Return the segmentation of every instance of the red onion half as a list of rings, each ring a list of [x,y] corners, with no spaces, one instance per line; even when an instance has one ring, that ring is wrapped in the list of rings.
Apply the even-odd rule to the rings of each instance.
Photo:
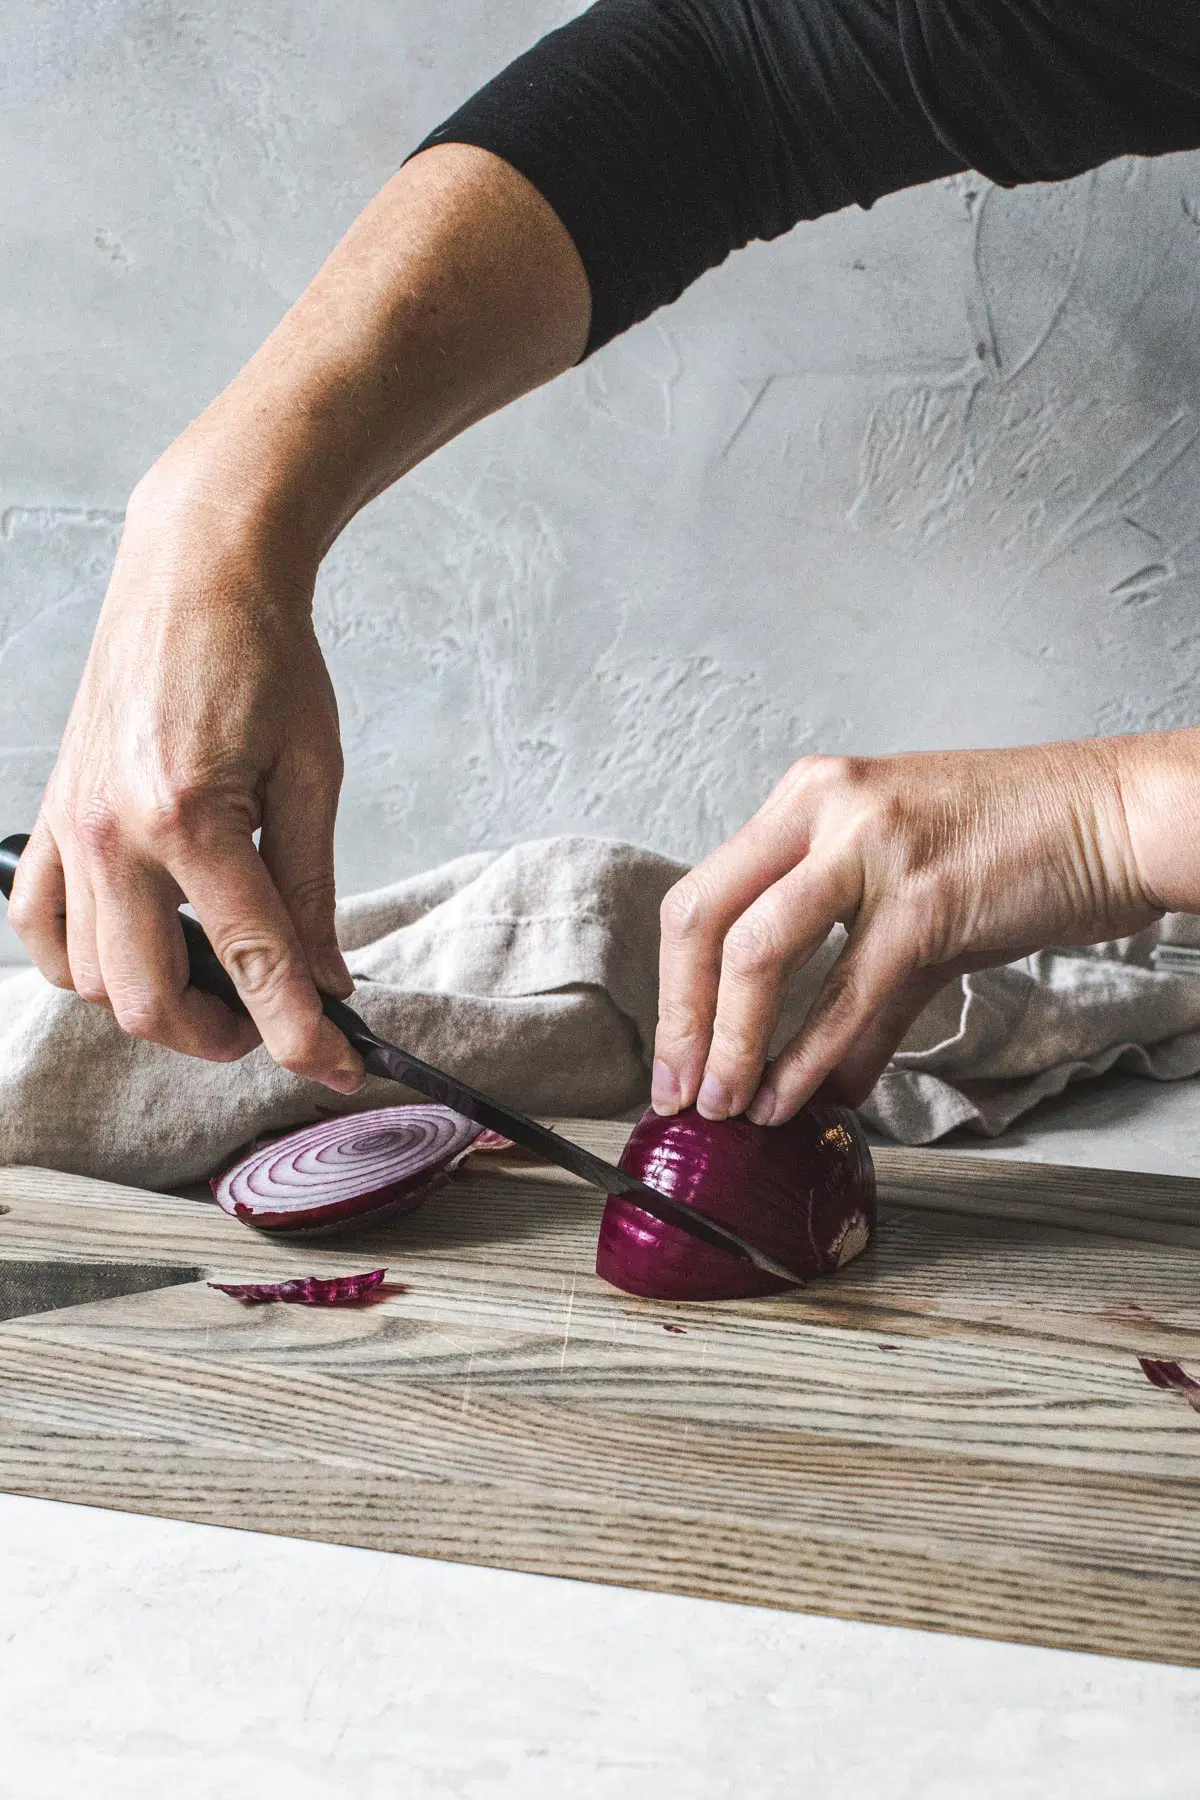
[[[677,1201],[699,1207],[758,1248],[807,1277],[833,1272],[868,1246],[876,1225],[876,1186],[871,1154],[855,1114],[847,1109],[820,1101],[809,1104],[783,1126],[759,1127],[744,1117],[718,1122],[705,1120],[692,1108],[670,1118],[647,1112],[637,1125],[620,1159],[620,1167]],[[693,1239],[679,1229],[655,1220],[626,1198],[610,1197],[602,1218],[596,1265],[598,1275],[618,1288],[647,1298],[696,1301],[750,1297],[782,1291],[788,1284],[741,1259]]]
[[[358,1222],[387,1208],[404,1213],[416,1208],[443,1174],[475,1139],[480,1127],[447,1108],[432,1104],[414,1104],[330,1117],[294,1133],[259,1145],[211,1182],[213,1192],[221,1208],[249,1225],[269,1231],[309,1231]]]

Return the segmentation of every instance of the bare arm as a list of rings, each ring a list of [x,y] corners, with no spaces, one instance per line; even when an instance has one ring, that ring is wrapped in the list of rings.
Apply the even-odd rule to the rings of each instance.
[[[317,989],[345,995],[352,987],[334,938],[333,826],[342,770],[335,703],[310,619],[317,565],[340,530],[370,498],[467,426],[576,362],[588,338],[589,284],[571,240],[542,196],[508,165],[481,149],[445,145],[413,159],[368,207],[297,304],[239,376],[144,477],[131,499],[113,576],[54,773],[19,872],[9,916],[48,979],[110,1006],[125,1029],[193,1054],[226,1060],[263,1041],[282,1066],[346,1092],[361,1081],[359,1059],[321,1015]],[[253,1026],[187,985],[186,957],[174,910],[189,899],[250,1010]]]
[[[467,425],[575,362],[589,337],[589,285],[572,241],[542,197],[505,163],[483,151],[446,145],[416,158],[372,204],[262,351],[138,485],[83,682],[14,896],[12,919],[48,977],[112,1007],[126,1029],[199,1055],[233,1058],[256,1042],[256,1031],[189,987],[174,907],[191,899],[274,1055],[285,1067],[348,1092],[361,1077],[356,1058],[320,1014],[316,988],[345,994],[351,985],[333,938],[332,831],[341,771],[335,705],[309,616],[317,564],[340,529],[371,496]],[[656,1102],[667,1111],[696,1098],[716,1117],[749,1106],[763,1122],[783,1119],[832,1071],[850,1098],[864,1095],[924,1002],[960,969],[1001,961],[1047,942],[1083,942],[1138,928],[1167,908],[1200,911],[1200,732],[1004,751],[872,759],[804,759],[750,823],[688,876],[665,906]],[[784,982],[839,918],[852,937],[803,1031],[759,1086]]]

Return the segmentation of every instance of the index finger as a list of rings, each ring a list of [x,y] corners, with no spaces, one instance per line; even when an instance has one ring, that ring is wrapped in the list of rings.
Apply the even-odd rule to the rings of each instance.
[[[291,920],[266,867],[249,837],[226,837],[218,851],[202,857],[194,851],[172,859],[171,872],[192,905],[218,957],[234,983],[274,1061],[305,1080],[319,1081],[341,1093],[353,1093],[363,1082],[363,1066],[360,1057],[321,1011],[321,1002]]]
[[[28,843],[19,857],[7,911],[10,924],[42,975],[56,987],[68,989],[73,985],[67,948],[65,877],[58,846],[43,813],[39,813]]]
[[[659,1016],[652,1097],[657,1112],[670,1113],[694,1103],[708,1056],[716,1010],[724,939],[731,926],[761,894],[771,887],[802,859],[808,848],[807,812],[768,804],[720,848],[704,859],[667,894],[661,913]]]
[[[235,1060],[256,1046],[259,1037],[250,1020],[236,1015],[218,999],[189,985],[187,954],[178,911],[179,893],[168,874],[133,857],[95,867],[95,936],[104,985],[115,1016],[123,1030],[189,1055],[215,1060]]]

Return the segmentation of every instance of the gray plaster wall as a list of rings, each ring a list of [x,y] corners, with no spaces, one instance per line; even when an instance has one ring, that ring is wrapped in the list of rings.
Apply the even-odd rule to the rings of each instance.
[[[967,176],[834,217],[743,253],[593,361],[442,451],[354,524],[328,559],[318,613],[342,705],[348,765],[339,839],[340,881],[348,892],[472,848],[570,828],[626,835],[690,858],[735,828],[803,752],[973,745],[1195,723],[1200,644],[1200,158],[1118,163],[1073,184],[1005,193]],[[0,0],[0,827],[29,821],[49,769],[109,570],[126,495],[142,470],[253,350],[363,203],[422,133],[495,68],[576,7],[551,0],[192,0]]]

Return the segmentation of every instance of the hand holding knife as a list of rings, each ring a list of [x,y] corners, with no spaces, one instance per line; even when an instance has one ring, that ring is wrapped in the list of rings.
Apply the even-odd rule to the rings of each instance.
[[[514,1144],[575,1175],[607,1194],[625,1196],[646,1213],[715,1248],[743,1258],[768,1273],[794,1284],[802,1284],[804,1277],[776,1261],[709,1216],[676,1201],[554,1131],[379,1037],[349,1005],[333,996],[322,996],[322,1010],[363,1058],[368,1073],[403,1084],[483,1126],[509,1138]],[[198,921],[182,911],[179,915],[187,949],[191,985],[222,1000],[232,1011],[245,1016],[247,1010]],[[29,838],[18,833],[0,842],[0,892],[10,897],[18,860]]]

